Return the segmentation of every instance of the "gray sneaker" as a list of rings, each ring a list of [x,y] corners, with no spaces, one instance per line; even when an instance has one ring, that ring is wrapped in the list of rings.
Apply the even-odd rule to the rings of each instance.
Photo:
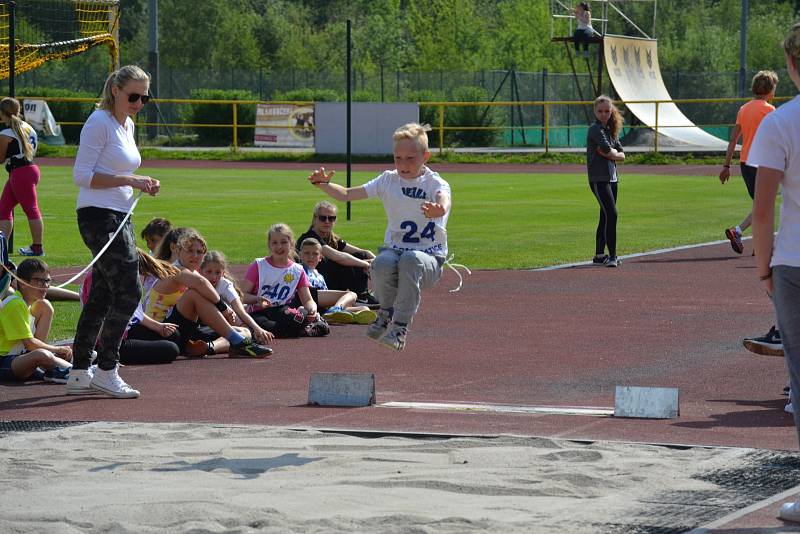
[[[382,345],[394,350],[401,351],[404,349],[407,332],[407,326],[403,326],[392,323],[383,336],[378,339],[378,342]]]
[[[380,309],[377,313],[377,318],[371,323],[367,329],[367,336],[371,338],[377,340],[385,333],[391,321],[392,313],[390,310]]]

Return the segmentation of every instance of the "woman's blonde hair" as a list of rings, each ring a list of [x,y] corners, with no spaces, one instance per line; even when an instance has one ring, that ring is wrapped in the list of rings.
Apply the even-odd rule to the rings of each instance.
[[[139,256],[139,272],[142,274],[155,277],[159,279],[164,279],[179,273],[181,271],[177,267],[166,261],[155,258],[141,249],[137,247],[137,251]]]
[[[594,102],[594,107],[602,103],[606,103],[610,104],[611,114],[606,126],[608,129],[613,139],[618,139],[622,128],[623,118],[620,112],[611,99],[611,98],[606,95],[599,95]]]
[[[97,108],[113,112],[115,99],[113,93],[113,87],[115,86],[121,89],[130,81],[142,81],[149,84],[150,80],[150,76],[138,66],[132,65],[127,65],[111,73],[105,82],[101,99],[96,105]]]
[[[238,295],[241,297],[243,293],[234,277],[232,277],[228,269],[228,264],[227,259],[221,251],[211,250],[206,253],[200,265],[201,270],[209,264],[215,263],[221,266],[222,277],[228,279],[232,284]]]
[[[23,154],[26,160],[30,162],[33,160],[35,149],[31,143],[29,137],[30,133],[28,129],[32,128],[20,118],[20,111],[21,107],[19,101],[11,97],[5,97],[0,102],[0,114],[5,117],[8,117],[11,128],[18,140]]]
[[[325,209],[333,211],[334,213],[338,213],[338,209],[336,205],[326,200],[322,200],[317,203],[313,209],[312,220],[310,230],[313,230],[315,218],[318,216],[320,209]],[[330,236],[323,236],[316,232],[325,244],[333,248],[338,250],[338,244],[340,237],[332,231],[331,232]]]
[[[395,145],[402,140],[412,140],[416,145],[422,154],[429,151],[429,146],[427,132],[432,130],[429,124],[408,123],[398,128],[393,135],[393,140]]]

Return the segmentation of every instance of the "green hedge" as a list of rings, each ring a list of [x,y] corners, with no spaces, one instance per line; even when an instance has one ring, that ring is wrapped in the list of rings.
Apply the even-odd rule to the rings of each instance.
[[[57,123],[61,124],[66,144],[78,144],[83,123],[96,107],[92,102],[56,102],[48,101],[48,105]],[[25,96],[48,97],[72,97],[97,98],[97,94],[58,88],[30,88],[26,87],[18,90],[16,94],[19,99],[24,99]],[[80,122],[80,125],[64,125],[63,122]]]
[[[217,104],[191,104],[184,110],[184,120],[193,124],[233,124],[233,106]],[[201,127],[196,129],[199,146],[228,146],[233,144],[233,132],[231,127]],[[190,99],[209,100],[258,100],[258,95],[248,91],[239,90],[197,89],[190,93]],[[237,105],[237,123],[244,125],[253,125],[255,121],[255,104]],[[253,144],[254,128],[247,128],[239,128],[237,132],[238,144]]]

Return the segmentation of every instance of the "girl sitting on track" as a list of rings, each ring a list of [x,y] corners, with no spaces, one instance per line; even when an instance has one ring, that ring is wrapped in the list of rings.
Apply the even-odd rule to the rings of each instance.
[[[327,335],[329,331],[328,325],[317,314],[317,306],[311,296],[309,280],[302,266],[292,260],[294,256],[294,237],[291,228],[287,224],[279,223],[271,226],[267,233],[269,255],[255,260],[248,268],[242,288],[245,293],[264,298],[264,303],[251,306],[249,311],[258,324],[278,337],[297,337],[303,335],[314,337]],[[291,304],[295,298],[296,293],[301,307],[296,307]]]
[[[180,238],[174,245],[175,257],[172,264],[179,269],[177,273],[165,278],[150,277],[144,282],[145,289],[144,306],[146,314],[156,320],[177,325],[181,338],[181,348],[185,350],[189,341],[197,338],[198,319],[210,327],[222,337],[212,343],[216,353],[228,352],[231,357],[240,356],[262,358],[272,353],[272,349],[257,343],[246,337],[250,333],[243,329],[236,329],[231,326],[234,320],[234,313],[221,298],[209,281],[197,272],[208,248],[205,241],[194,229],[184,229]],[[158,252],[163,253],[164,244],[169,242],[170,231],[165,238]],[[204,350],[195,356],[206,354]]]
[[[354,306],[357,296],[354,291],[332,290],[328,289],[324,276],[316,270],[322,258],[322,246],[318,240],[308,237],[300,245],[300,258],[305,272],[309,279],[311,285],[310,289],[312,297],[317,304],[324,310],[323,317],[328,323],[347,324],[351,323],[364,324],[370,324],[377,318],[377,314],[366,306]]]
[[[173,362],[180,353],[180,337],[175,324],[159,322],[146,315],[140,303],[130,320],[119,349],[120,361],[123,365],[136,365],[165,364]],[[165,278],[177,273],[178,269],[168,263],[158,260],[139,250],[139,272],[142,277]],[[81,304],[85,304],[88,299],[92,281],[91,271],[85,278],[80,292]]]
[[[252,295],[245,296],[233,280],[228,271],[227,261],[223,253],[219,251],[209,251],[204,257],[200,267],[200,274],[208,280],[215,288],[223,300],[231,307],[238,319],[238,323],[245,325],[251,330],[253,337],[258,343],[266,344],[275,339],[272,333],[261,328],[247,312],[244,307],[243,301],[249,304],[257,304],[262,302],[266,299]]]

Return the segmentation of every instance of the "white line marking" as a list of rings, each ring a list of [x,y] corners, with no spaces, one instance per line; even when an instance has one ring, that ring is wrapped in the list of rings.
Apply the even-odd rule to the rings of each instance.
[[[475,403],[462,403],[406,402],[395,401],[378,404],[377,407],[435,410],[450,410],[507,413],[543,414],[548,415],[576,415],[600,417],[614,416],[614,409],[610,408],[588,407],[531,406],[510,405]]]
[[[710,242],[674,247],[620,256],[619,259],[622,260],[641,257],[668,253],[683,250],[685,250],[726,243],[730,243],[729,239]],[[587,261],[555,265],[533,269],[530,271],[548,271],[576,267],[581,266],[592,265],[592,260]],[[748,240],[752,237],[742,237],[742,241]]]

